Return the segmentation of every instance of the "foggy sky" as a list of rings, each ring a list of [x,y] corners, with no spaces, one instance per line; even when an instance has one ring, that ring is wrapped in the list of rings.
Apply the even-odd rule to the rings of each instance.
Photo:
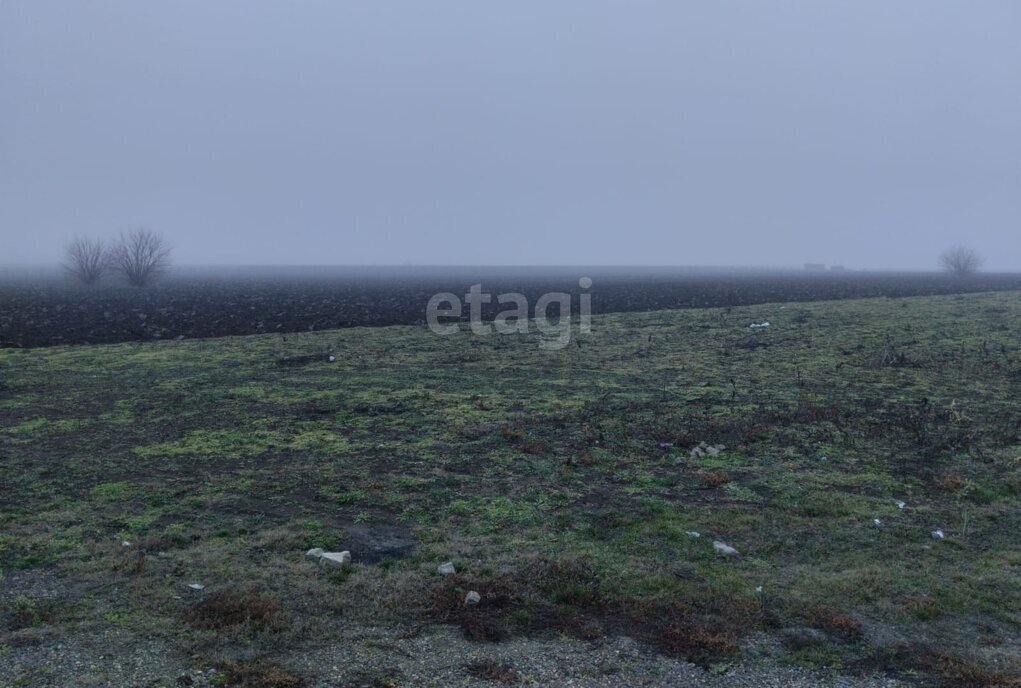
[[[0,0],[0,262],[56,263],[64,241],[77,234],[106,235],[142,224],[169,237],[178,263],[291,264],[662,264],[792,265],[813,261],[881,268],[931,268],[943,247],[960,241],[986,255],[989,269],[1021,269],[1021,4],[1016,0],[622,1],[393,2],[113,1]]]

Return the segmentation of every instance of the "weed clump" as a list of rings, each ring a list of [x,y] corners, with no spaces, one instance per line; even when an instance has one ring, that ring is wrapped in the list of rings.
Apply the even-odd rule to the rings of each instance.
[[[62,606],[58,600],[52,600],[20,596],[14,599],[10,609],[10,617],[6,624],[6,630],[15,631],[57,623],[60,619]]]

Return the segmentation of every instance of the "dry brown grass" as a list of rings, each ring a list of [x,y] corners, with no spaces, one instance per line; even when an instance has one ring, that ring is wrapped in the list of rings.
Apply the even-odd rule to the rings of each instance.
[[[657,629],[649,638],[654,646],[665,654],[682,657],[689,661],[703,666],[707,666],[733,655],[740,649],[740,641],[737,634],[725,627],[712,627],[705,622],[688,620],[683,621]]]
[[[430,620],[459,625],[468,639],[493,642],[507,637],[514,630],[528,632],[552,629],[580,637],[591,637],[602,634],[602,628],[596,619],[603,607],[599,582],[587,564],[580,561],[557,561],[538,559],[530,562],[514,573],[504,573],[481,577],[457,574],[436,582],[430,594]],[[465,606],[464,599],[469,589],[478,592],[482,600],[477,605]]]
[[[524,428],[519,424],[514,425],[506,425],[501,428],[500,431],[501,436],[506,440],[510,442],[516,442],[521,441],[524,435]]]
[[[436,581],[431,577],[424,577],[418,572],[401,569],[385,572],[376,567],[357,567],[344,584],[342,597],[336,601],[336,610],[347,618],[367,623],[390,623],[394,624],[417,623],[432,616],[433,605],[431,597]]]
[[[709,600],[694,610],[677,601],[641,603],[635,600],[624,603],[610,603],[603,595],[601,582],[585,561],[536,559],[525,564],[518,571],[481,577],[456,574],[437,581],[430,593],[429,621],[459,625],[467,639],[489,642],[500,641],[516,633],[526,634],[552,630],[590,641],[603,636],[609,631],[630,634],[664,653],[707,666],[732,656],[739,650],[741,636],[745,630],[762,626],[762,605],[754,600]],[[478,591],[482,600],[476,605],[464,605],[465,594],[470,590]]]
[[[940,617],[944,615],[945,611],[941,606],[938,600],[930,596],[919,595],[905,598],[901,604],[902,609],[908,614],[921,620],[932,620]]]
[[[913,658],[913,665],[937,679],[940,685],[949,688],[1016,688],[1021,686],[1021,676],[1008,676],[988,668],[974,660],[941,650],[932,652],[920,654]]]
[[[848,642],[856,641],[861,638],[861,624],[857,619],[830,606],[818,604],[809,607],[804,613],[804,617],[808,624],[814,628],[824,631],[841,640]]]
[[[740,639],[743,623],[757,624],[757,614],[746,615],[743,609],[734,608],[727,610],[729,614],[694,609],[675,600],[656,602],[631,607],[623,618],[625,625],[639,639],[651,645],[664,654],[680,657],[690,662],[706,667],[733,656],[740,648]]]
[[[935,688],[1021,688],[1021,674],[1016,672],[1008,673],[986,666],[980,660],[962,655],[946,649],[914,644],[903,644],[877,650],[872,656],[863,662],[860,668],[868,672],[902,673],[906,670],[923,673],[926,677],[925,685]]]
[[[572,463],[576,463],[579,466],[585,467],[589,467],[593,466],[597,463],[597,459],[589,452],[584,452]]]
[[[344,686],[356,686],[359,688],[397,688],[408,684],[403,674],[399,670],[393,669],[383,669],[381,670],[366,670],[356,672]]]
[[[466,673],[475,678],[507,684],[511,684],[517,682],[518,676],[516,671],[512,665],[489,659],[469,663],[465,668]]]
[[[220,663],[219,668],[225,677],[223,685],[240,688],[301,688],[308,685],[308,680],[304,677],[292,673],[281,668],[271,661],[261,659],[248,662],[232,660]]]
[[[941,490],[952,493],[959,492],[969,485],[966,479],[955,473],[946,473],[938,478],[937,485]]]
[[[718,488],[730,483],[732,479],[727,472],[720,470],[714,470],[710,471],[701,472],[701,478],[709,488]]]
[[[187,617],[193,626],[205,629],[216,630],[245,625],[257,630],[281,630],[287,626],[280,603],[274,598],[250,592],[237,592],[222,591],[213,593],[192,607]]]
[[[527,442],[523,442],[520,446],[521,451],[527,454],[534,455],[548,454],[549,448],[545,443],[534,441],[529,441]]]

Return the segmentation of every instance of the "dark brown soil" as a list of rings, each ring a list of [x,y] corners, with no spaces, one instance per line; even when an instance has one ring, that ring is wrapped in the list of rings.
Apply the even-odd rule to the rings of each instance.
[[[1021,274],[984,274],[962,279],[935,273],[835,273],[691,271],[662,268],[414,268],[303,270],[285,272],[269,270],[221,275],[211,268],[180,273],[151,288],[141,289],[112,285],[89,288],[77,286],[60,277],[0,275],[0,348],[205,337],[402,324],[424,324],[426,304],[433,294],[450,291],[463,299],[470,285],[482,282],[484,292],[493,294],[493,303],[482,307],[487,319],[509,306],[496,304],[495,294],[511,292],[524,293],[532,307],[539,295],[549,292],[569,292],[575,313],[580,306],[578,278],[592,277],[592,308],[595,313],[746,305],[756,303],[823,300],[883,296],[892,297],[1021,289]],[[280,365],[302,365],[301,361],[283,360]]]

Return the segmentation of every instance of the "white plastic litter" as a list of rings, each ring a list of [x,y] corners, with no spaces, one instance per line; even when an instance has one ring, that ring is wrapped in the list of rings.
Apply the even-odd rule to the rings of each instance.
[[[766,328],[770,327],[770,322],[766,321],[761,323],[752,323],[749,328],[756,329]]]
[[[941,540],[945,538],[945,534],[941,529],[937,529],[931,533],[932,538],[937,540]]]
[[[188,587],[194,590],[203,590],[205,587],[205,585],[197,583],[192,583],[188,585]]]
[[[720,541],[714,541],[713,546],[715,551],[721,554],[728,555],[737,555],[738,551],[734,548]]]
[[[351,556],[350,552],[345,550],[346,551],[334,552],[324,552],[322,556],[319,559],[320,563],[327,566],[342,567],[351,563]]]

